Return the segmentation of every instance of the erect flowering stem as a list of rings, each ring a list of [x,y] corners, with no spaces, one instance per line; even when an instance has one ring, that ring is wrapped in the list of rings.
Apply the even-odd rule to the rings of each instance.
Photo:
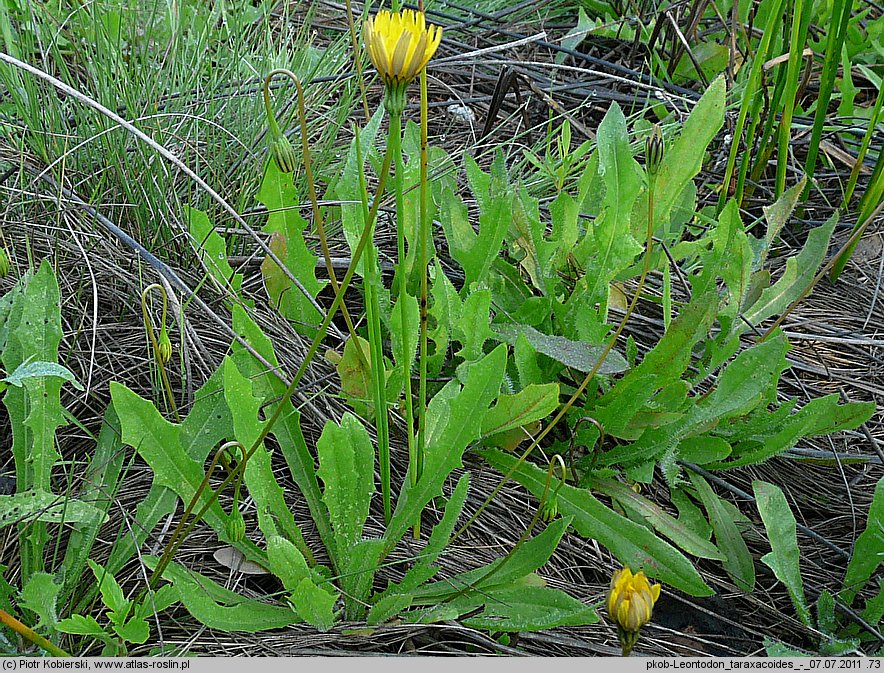
[[[164,365],[169,359],[171,355],[171,343],[169,343],[165,325],[166,325],[168,302],[165,288],[160,283],[153,283],[144,289],[141,295],[141,304],[143,323],[152,347],[153,354],[158,367],[165,394],[170,408],[177,424],[181,422],[179,412],[174,397],[169,378]],[[160,336],[158,341],[147,306],[147,299],[150,292],[155,289],[159,290],[162,298],[161,329]]]
[[[635,291],[625,314],[594,365],[568,401],[534,439],[512,467],[504,476],[478,509],[455,533],[451,538],[452,542],[461,536],[466,529],[475,522],[484,510],[497,495],[531,453],[552,430],[584,392],[606,358],[613,348],[634,310],[643,289],[650,267],[650,263],[653,246],[654,216],[654,198],[658,164],[662,159],[662,140],[657,136],[656,144],[649,143],[649,155],[653,154],[653,159],[648,161],[648,212],[646,240],[642,272]]]
[[[389,421],[387,409],[386,384],[378,294],[381,283],[381,276],[376,251],[372,248],[366,258],[364,264],[364,286],[366,317],[369,335],[369,345],[371,356],[372,387],[378,448],[378,459],[385,523],[389,523],[392,515],[391,494],[391,467]],[[364,222],[370,222],[367,188],[364,170],[358,172]],[[354,126],[355,146],[358,166],[364,166],[358,127]],[[373,240],[373,225],[369,234],[369,240]],[[380,192],[375,199],[382,197]]]
[[[419,302],[420,320],[419,355],[418,428],[414,484],[418,481],[423,471],[426,441],[426,426],[428,319],[428,245],[430,233],[428,190],[428,105],[426,68],[422,68],[420,76],[420,105],[421,109],[420,130],[420,198],[419,240],[420,296]]]
[[[398,260],[397,275],[398,283],[398,302],[400,310],[400,338],[401,354],[399,359],[402,370],[406,423],[406,432],[410,466],[418,465],[414,432],[414,417],[411,381],[411,354],[408,347],[407,300],[407,278],[405,248],[404,170],[401,147],[401,119],[402,109],[397,107],[398,101],[394,99],[387,107],[390,119],[388,147],[393,154],[396,174],[397,252]],[[412,486],[417,483],[415,470],[411,468]],[[419,538],[419,520],[415,525],[415,536]]]

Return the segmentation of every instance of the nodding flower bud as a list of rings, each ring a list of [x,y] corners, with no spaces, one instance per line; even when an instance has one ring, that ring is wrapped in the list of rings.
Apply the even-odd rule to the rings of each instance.
[[[640,571],[634,575],[627,566],[613,574],[607,598],[607,610],[610,617],[617,625],[618,635],[624,656],[628,656],[638,639],[640,629],[650,621],[654,605],[659,597],[661,588],[659,584],[651,585],[644,573]]]
[[[226,523],[226,531],[231,542],[237,543],[242,541],[245,536],[245,523],[242,515],[238,508],[234,508]]]
[[[664,144],[662,136],[662,132],[659,125],[655,124],[652,129],[650,134],[646,140],[645,153],[647,172],[652,175],[656,174],[663,159],[664,155]]]
[[[294,172],[296,165],[296,157],[294,149],[291,143],[281,132],[277,134],[271,134],[270,143],[270,151],[280,171],[284,173],[290,173]]]
[[[170,361],[172,354],[172,345],[168,334],[164,326],[161,330],[157,343],[157,356],[161,363],[164,364]]]
[[[540,511],[540,518],[547,523],[551,522],[558,514],[558,508],[557,499],[554,494],[553,496],[547,499],[542,505]]]
[[[0,278],[5,278],[9,274],[10,268],[10,261],[7,253],[4,247],[0,247]]]

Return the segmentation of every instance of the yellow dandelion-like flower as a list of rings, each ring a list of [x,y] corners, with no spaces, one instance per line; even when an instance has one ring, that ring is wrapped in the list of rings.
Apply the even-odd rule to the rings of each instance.
[[[659,597],[661,588],[659,584],[651,585],[642,570],[634,575],[627,566],[613,574],[607,600],[607,608],[610,618],[617,624],[620,641],[624,655],[628,655],[637,641],[640,629],[650,621],[654,605]]]
[[[432,24],[428,25],[422,12],[407,9],[400,12],[380,11],[374,17],[367,20],[364,25],[364,40],[371,60],[387,87],[397,88],[405,86],[417,76],[437,50],[442,38],[442,29]]]

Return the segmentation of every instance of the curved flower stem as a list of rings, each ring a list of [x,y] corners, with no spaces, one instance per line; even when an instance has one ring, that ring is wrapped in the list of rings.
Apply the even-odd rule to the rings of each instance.
[[[416,471],[419,460],[416,450],[414,431],[414,414],[411,381],[411,354],[408,347],[409,339],[407,317],[407,277],[405,247],[404,170],[401,146],[401,110],[399,113],[391,112],[388,145],[394,156],[396,180],[397,250],[398,262],[397,275],[399,288],[397,300],[400,308],[400,329],[401,361],[406,418],[406,432],[412,485],[417,484]],[[420,524],[419,519],[415,524],[414,538],[420,538]]]
[[[304,91],[300,78],[290,70],[283,68],[273,69],[264,79],[264,100],[268,118],[271,124],[271,133],[276,123],[270,106],[269,85],[273,77],[279,74],[287,77],[296,85],[297,95],[299,124],[305,173],[315,226],[319,237],[327,272],[335,295],[339,293],[340,289],[332,263],[321,210],[319,206],[312,166],[312,161],[309,143],[306,116]],[[359,342],[355,337],[356,333],[354,325],[344,302],[340,306],[350,337],[354,341],[357,351],[357,356],[363,369],[368,370],[368,362]],[[276,126],[276,133],[280,131]]]
[[[199,521],[217,499],[219,493],[231,483],[246,462],[264,442],[281,415],[325,337],[330,322],[342,302],[344,293],[351,282],[357,266],[367,244],[386,184],[386,177],[390,169],[392,154],[388,147],[379,176],[376,196],[358,244],[353,253],[350,264],[341,283],[341,292],[337,294],[303,360],[276,407],[273,414],[265,424],[240,464],[230,472],[215,491],[211,493],[203,505],[180,535],[175,546],[169,545],[164,553],[165,564],[157,566],[148,582],[155,584],[174,554]],[[311,555],[305,557],[312,560],[311,565],[316,565]]]
[[[55,645],[49,640],[35,632],[16,618],[0,608],[0,623],[4,624],[27,640],[40,647],[53,656],[58,657],[71,657],[69,653]]]
[[[143,323],[153,350],[154,358],[158,366],[166,397],[177,424],[181,422],[179,412],[174,397],[168,375],[165,369],[163,360],[160,354],[159,346],[147,306],[147,299],[151,290],[159,289],[162,299],[162,311],[161,318],[163,327],[165,327],[167,316],[168,301],[165,288],[160,283],[153,283],[145,288],[141,295],[141,304]]]
[[[613,348],[634,310],[643,288],[650,269],[650,262],[653,245],[654,215],[654,198],[656,177],[656,173],[649,173],[647,234],[642,272],[635,292],[625,314],[593,367],[565,405],[559,411],[556,415],[535,438],[474,514],[470,518],[451,538],[452,542],[461,536],[467,528],[472,525],[530,454],[552,430],[584,392],[606,358]]]

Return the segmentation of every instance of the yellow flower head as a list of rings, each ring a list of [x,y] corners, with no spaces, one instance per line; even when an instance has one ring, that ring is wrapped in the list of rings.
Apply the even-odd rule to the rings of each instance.
[[[383,9],[364,23],[364,36],[366,47],[372,62],[386,85],[390,87],[400,87],[406,85],[414,79],[426,65],[437,49],[441,41],[442,31],[440,27],[426,24],[425,17],[422,12],[407,9],[394,13]]]
[[[636,635],[641,628],[650,621],[654,605],[659,598],[661,587],[658,583],[651,586],[645,574],[641,571],[633,575],[629,567],[625,567],[613,574],[607,600],[607,609],[611,618],[623,632]]]

